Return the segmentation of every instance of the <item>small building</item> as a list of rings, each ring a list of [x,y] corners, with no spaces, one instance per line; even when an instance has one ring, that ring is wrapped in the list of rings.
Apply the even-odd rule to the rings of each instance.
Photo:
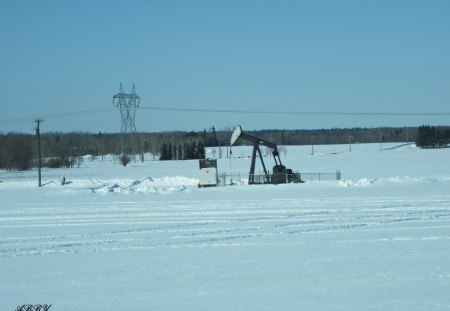
[[[215,159],[200,159],[199,162],[199,170],[200,168],[199,177],[199,182],[198,187],[214,187],[218,186],[219,183],[217,167],[217,160]]]

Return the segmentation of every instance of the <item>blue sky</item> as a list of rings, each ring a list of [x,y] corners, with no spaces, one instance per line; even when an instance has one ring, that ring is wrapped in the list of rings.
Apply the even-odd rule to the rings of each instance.
[[[325,112],[429,113],[444,112],[444,116],[290,115],[285,115],[136,110],[137,131],[200,130],[214,126],[218,129],[230,128],[239,123],[244,129],[310,129],[340,127],[417,126],[422,124],[450,125],[450,1],[379,0],[375,1],[91,1],[4,1],[0,3],[0,33],[2,40],[0,48],[0,77],[1,99],[0,132],[33,132],[32,118],[40,116],[44,118],[43,131],[66,131],[119,132],[121,127],[120,112],[112,104],[112,96],[118,92],[120,82],[129,93],[134,82],[143,107],[159,107],[218,110]],[[103,110],[96,113],[76,113],[87,110]]]

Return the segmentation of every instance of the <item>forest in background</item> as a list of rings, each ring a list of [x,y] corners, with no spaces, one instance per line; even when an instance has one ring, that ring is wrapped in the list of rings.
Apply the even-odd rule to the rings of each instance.
[[[216,146],[228,146],[231,134],[230,130],[217,131],[214,127],[200,131],[182,132],[184,131],[124,134],[116,133],[49,132],[41,134],[41,150],[44,167],[71,167],[76,166],[84,155],[91,155],[95,157],[111,154],[119,155],[125,162],[131,157],[142,156],[146,153],[154,154],[152,160],[193,159],[204,157],[205,153],[204,148]],[[391,127],[367,128],[304,130],[276,130],[270,129],[254,131],[245,131],[249,134],[280,145],[313,145],[363,143],[394,142],[420,142],[425,141],[429,145],[419,146],[424,148],[445,146],[450,140],[450,127],[423,127],[395,128]],[[36,135],[17,133],[5,133],[0,135],[0,168],[11,170],[26,170],[37,166],[38,151]],[[435,135],[439,134],[439,143],[434,143],[430,135]],[[426,140],[424,135],[428,135]]]

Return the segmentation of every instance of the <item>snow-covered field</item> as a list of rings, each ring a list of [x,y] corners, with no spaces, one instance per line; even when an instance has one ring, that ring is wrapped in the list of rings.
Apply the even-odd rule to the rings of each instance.
[[[287,167],[304,172],[342,172],[342,180],[279,185],[244,185],[201,189],[197,187],[198,161],[157,161],[133,162],[124,168],[111,157],[93,159],[87,156],[78,168],[43,170],[43,188],[37,188],[37,172],[0,172],[0,310],[14,310],[22,304],[51,304],[53,310],[450,310],[450,149],[420,150],[408,144],[378,144],[354,144],[350,153],[348,145],[316,146],[311,156],[311,146],[288,146],[281,159]],[[246,177],[250,164],[248,147],[233,148],[233,158],[218,160],[219,172]],[[64,175],[67,184],[61,186],[60,179]]]

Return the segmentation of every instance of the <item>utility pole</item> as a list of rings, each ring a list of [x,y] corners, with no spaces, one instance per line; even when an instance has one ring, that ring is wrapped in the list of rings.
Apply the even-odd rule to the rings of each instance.
[[[349,134],[348,136],[349,146],[349,152],[351,152],[351,139],[353,136]]]
[[[381,130],[379,130],[379,139],[380,151],[382,151],[382,137]]]
[[[223,140],[219,139],[218,138],[219,148],[219,159],[223,158],[222,157],[221,142]]]
[[[143,140],[141,136],[141,160],[143,164],[144,160],[144,144],[142,143],[149,141],[147,140]]]
[[[315,136],[313,135],[311,135],[311,155],[314,155],[314,140]]]
[[[34,122],[36,123],[36,126],[35,131],[37,136],[38,142],[38,186],[40,187],[42,186],[41,179],[41,171],[42,163],[41,144],[40,127],[40,123],[41,123],[45,120],[40,119],[36,119]]]

